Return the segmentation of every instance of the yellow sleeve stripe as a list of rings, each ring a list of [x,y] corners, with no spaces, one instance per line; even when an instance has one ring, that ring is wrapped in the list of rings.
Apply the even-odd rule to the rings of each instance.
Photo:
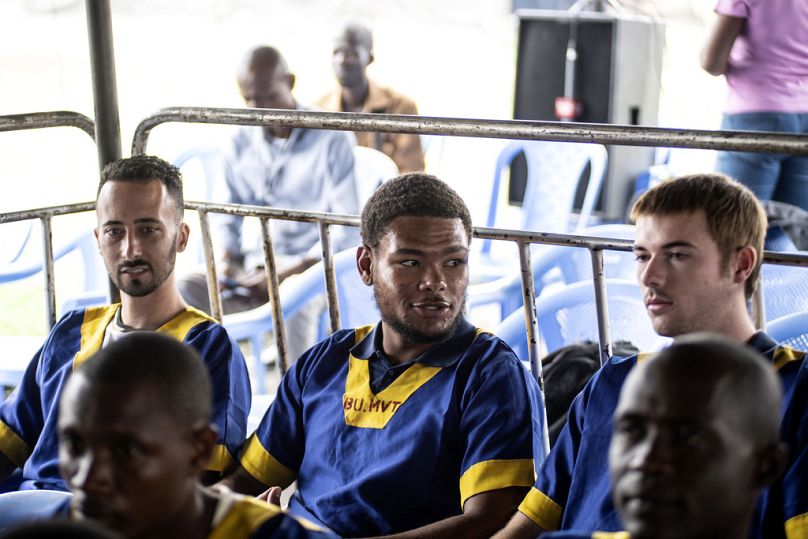
[[[509,460],[489,460],[478,462],[467,469],[460,479],[460,504],[462,508],[468,498],[480,493],[516,486],[529,487],[533,485],[535,480],[533,459],[513,459]]]
[[[808,538],[808,513],[804,513],[788,519],[785,524],[785,530],[787,539],[804,539]]]
[[[625,531],[621,531],[619,532],[594,532],[592,535],[592,539],[630,539],[629,533]]]
[[[241,458],[240,463],[244,469],[248,472],[256,479],[268,487],[275,486],[279,486],[285,488],[293,482],[296,478],[296,472],[290,469],[281,463],[270,454],[263,446],[254,433],[249,439],[245,450]]]
[[[279,507],[262,502],[256,499],[244,498],[238,501],[217,527],[213,528],[207,539],[228,539],[236,537],[249,537],[253,532],[267,521],[283,514]]]
[[[544,529],[548,531],[553,531],[559,528],[563,511],[562,507],[546,495],[534,487],[528,493],[520,505],[518,510],[536,524]]]
[[[0,420],[0,450],[12,463],[21,468],[22,468],[33,450],[7,425]]]
[[[222,473],[232,468],[234,460],[232,456],[224,444],[218,444],[215,448],[210,460],[206,466],[206,470]]]

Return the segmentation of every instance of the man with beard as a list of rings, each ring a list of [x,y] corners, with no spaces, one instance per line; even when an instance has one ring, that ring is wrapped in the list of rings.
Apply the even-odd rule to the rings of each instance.
[[[698,174],[667,180],[644,193],[633,206],[632,217],[637,226],[633,249],[637,259],[637,277],[644,294],[648,315],[657,334],[676,338],[695,332],[710,331],[743,344],[764,355],[771,363],[783,385],[781,436],[790,447],[791,455],[783,478],[763,491],[750,527],[750,538],[804,538],[808,516],[808,491],[806,422],[808,418],[808,370],[804,361],[805,353],[780,345],[763,332],[755,329],[747,305],[759,281],[767,215],[751,191],[724,175]],[[567,424],[538,472],[536,482],[506,529],[496,539],[533,539],[539,534],[550,530],[616,531],[622,528],[612,500],[606,449],[612,434],[612,420],[622,386],[631,370],[649,355],[641,354],[627,358],[613,357],[598,371],[571,404]]]
[[[155,331],[172,336],[197,350],[207,367],[213,382],[215,421],[219,431],[216,449],[206,467],[206,481],[213,482],[231,465],[246,434],[246,419],[250,407],[251,393],[246,364],[238,347],[228,336],[224,328],[208,316],[186,305],[176,289],[173,270],[176,253],[185,249],[189,231],[183,221],[183,197],[181,177],[177,169],[159,158],[147,155],[112,162],[102,170],[96,205],[98,226],[95,232],[99,248],[110,276],[121,291],[121,303],[69,312],[56,325],[25,371],[22,382],[0,407],[0,478],[5,478],[17,468],[22,468],[22,481],[18,488],[67,490],[58,472],[58,452],[56,436],[56,407],[66,379],[93,354],[110,343],[136,331]]]
[[[531,412],[537,408],[538,386],[507,345],[496,337],[474,327],[462,316],[466,293],[471,222],[467,207],[453,190],[433,176],[415,173],[401,176],[382,185],[366,203],[361,220],[362,245],[357,249],[357,268],[365,284],[372,287],[382,321],[374,326],[339,331],[304,354],[283,378],[276,399],[243,450],[238,470],[223,482],[238,491],[256,494],[270,486],[286,486],[296,479],[298,488],[290,503],[290,510],[347,537],[390,535],[397,537],[487,537],[507,520],[534,479],[532,435],[539,427]]]

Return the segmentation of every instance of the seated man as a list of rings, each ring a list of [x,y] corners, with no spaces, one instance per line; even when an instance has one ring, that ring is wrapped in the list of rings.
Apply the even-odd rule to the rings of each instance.
[[[463,315],[468,276],[468,259],[471,225],[468,209],[458,195],[439,179],[425,174],[408,174],[384,183],[369,200],[361,215],[362,244],[357,251],[357,268],[365,284],[372,286],[381,321],[378,325],[339,331],[307,352],[284,376],[276,398],[255,433],[246,443],[237,472],[223,481],[238,491],[257,494],[269,486],[286,486],[296,479],[298,490],[291,499],[290,510],[348,537],[394,534],[398,537],[487,537],[505,523],[534,479],[532,431],[539,428],[531,412],[537,408],[538,385],[507,345],[494,336],[472,326]]]
[[[637,225],[634,249],[637,259],[637,276],[644,293],[647,310],[656,333],[674,338],[698,331],[711,331],[745,344],[769,358],[784,384],[782,436],[793,452],[783,479],[764,491],[752,527],[754,538],[794,537],[786,531],[804,525],[808,518],[808,476],[804,468],[808,458],[808,444],[801,426],[808,418],[808,376],[803,367],[804,353],[779,345],[763,332],[755,330],[746,304],[758,283],[767,216],[751,191],[721,174],[687,176],[666,181],[647,191],[635,204],[631,214]],[[546,530],[564,529],[616,531],[622,528],[611,500],[606,447],[612,431],[612,418],[623,381],[638,361],[637,355],[627,358],[613,357],[597,372],[571,405],[568,422],[538,473],[537,482],[506,529],[498,537],[532,538]]]
[[[632,539],[738,539],[748,537],[750,524],[760,490],[777,480],[785,467],[787,451],[778,434],[781,393],[777,376],[762,356],[750,348],[707,333],[683,338],[651,360],[641,362],[626,378],[616,409],[609,458],[614,502],[621,520]],[[551,532],[546,538],[618,537],[622,534]]]
[[[214,197],[217,202],[269,206],[280,208],[357,215],[360,210],[354,176],[353,135],[345,132],[303,128],[243,126],[236,131],[225,157],[224,181],[216,186]],[[260,238],[252,245],[242,235],[243,217],[216,214],[212,220],[219,272],[226,292],[223,307],[225,313],[237,312],[256,307],[268,301],[267,279],[264,271],[265,259]],[[290,109],[308,110],[292,96],[295,79],[278,49],[260,45],[248,51],[238,69],[238,84],[246,105],[255,108]],[[271,224],[279,281],[306,269],[322,257],[317,223],[273,220]],[[290,359],[295,359],[316,342],[317,318],[323,310],[323,302],[314,302],[286,322],[287,348]],[[194,307],[210,312],[206,275],[202,271],[180,280],[181,295]],[[356,246],[359,240],[352,228],[336,227],[332,229],[333,250],[338,251]]]
[[[418,114],[417,107],[411,99],[387,87],[380,86],[368,78],[366,71],[368,66],[374,59],[372,34],[368,28],[356,23],[351,23],[342,28],[335,39],[333,51],[332,63],[339,87],[319,99],[315,104],[329,111],[414,115]],[[426,168],[419,134],[368,132],[357,132],[356,136],[358,145],[376,149],[388,155],[396,163],[401,173],[422,171]]]
[[[278,507],[222,489],[218,491],[204,488],[198,479],[214,452],[217,441],[216,425],[212,423],[211,383],[197,352],[174,339],[154,333],[138,333],[115,342],[92,357],[68,380],[61,399],[58,428],[60,470],[73,495],[57,513],[103,525],[127,537],[228,538],[315,538],[332,536],[315,531],[315,527],[284,514]]]
[[[147,155],[114,161],[102,170],[96,206],[98,221],[96,237],[110,277],[121,291],[121,303],[78,310],[66,314],[56,325],[25,371],[22,382],[0,407],[0,478],[5,478],[18,467],[22,468],[22,489],[39,488],[65,490],[67,486],[57,472],[58,451],[55,433],[57,403],[66,379],[96,351],[130,333],[147,330],[164,333],[188,344],[199,352],[213,379],[215,420],[219,430],[218,444],[207,467],[209,481],[217,479],[231,463],[246,435],[246,422],[251,400],[250,384],[244,358],[223,327],[203,313],[187,306],[176,289],[173,271],[176,253],[184,250],[188,237],[188,227],[183,221],[183,192],[179,170],[158,158]]]

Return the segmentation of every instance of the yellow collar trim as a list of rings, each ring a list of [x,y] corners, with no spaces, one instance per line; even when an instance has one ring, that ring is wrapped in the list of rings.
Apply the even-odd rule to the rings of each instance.
[[[637,364],[639,364],[645,361],[650,359],[656,355],[656,352],[639,352],[637,355]]]
[[[99,307],[90,307],[86,309],[81,329],[81,338],[80,349],[73,358],[73,370],[79,368],[87,359],[100,350],[103,343],[106,329],[120,306],[120,303]],[[180,341],[184,340],[190,330],[197,325],[206,321],[214,321],[211,317],[201,311],[189,306],[183,311],[155,331],[168,334]]]
[[[369,362],[355,357],[351,354],[349,358],[348,374],[346,382],[346,388],[343,398],[343,407],[346,424],[354,427],[384,429],[394,415],[410,396],[443,369],[416,363],[408,368],[389,386],[377,394],[373,394],[370,388]],[[359,343],[375,327],[371,325],[355,329],[355,343]]]
[[[773,365],[775,370],[778,370],[790,362],[802,360],[805,357],[806,353],[786,346],[778,346],[775,350],[773,357]]]

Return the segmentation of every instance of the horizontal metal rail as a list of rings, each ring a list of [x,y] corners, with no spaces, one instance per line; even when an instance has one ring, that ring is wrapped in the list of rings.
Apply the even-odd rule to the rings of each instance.
[[[160,110],[144,119],[137,127],[133,138],[132,155],[145,154],[151,130],[158,125],[170,122],[293,127],[354,131],[370,131],[432,135],[596,143],[610,145],[655,146],[808,155],[808,136],[757,132],[693,130],[607,124],[451,118],[378,114],[328,112],[297,110],[215,108],[195,107],[168,107]]]
[[[95,126],[93,120],[82,114],[70,111],[51,111],[47,112],[40,112],[0,116],[0,132],[25,130],[58,127],[75,127],[85,132],[89,137],[95,141]]]

